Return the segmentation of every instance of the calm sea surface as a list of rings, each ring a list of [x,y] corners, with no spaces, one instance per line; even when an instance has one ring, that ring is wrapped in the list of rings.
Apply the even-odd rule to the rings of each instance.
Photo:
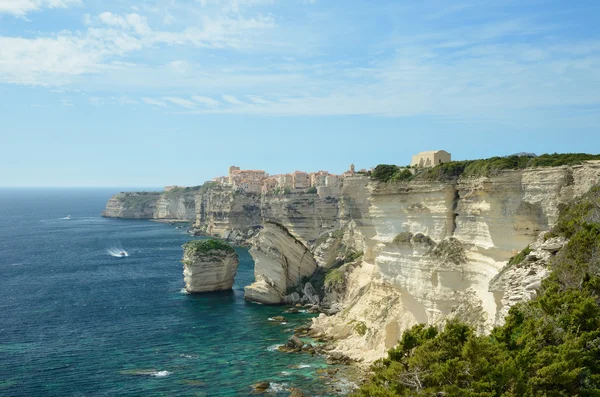
[[[253,261],[246,250],[238,249],[241,261],[233,292],[193,296],[182,293],[181,245],[191,239],[184,230],[156,222],[103,219],[99,215],[109,197],[117,191],[104,189],[24,189],[14,190],[0,189],[0,396],[251,396],[251,384],[265,380],[274,384],[268,395],[287,396],[289,387],[299,387],[312,395],[327,395],[332,386],[318,376],[316,369],[326,367],[321,358],[304,355],[291,355],[273,351],[276,345],[285,343],[294,328],[309,320],[306,314],[284,315],[291,321],[285,325],[269,323],[268,318],[282,313],[283,308],[262,306],[244,302],[243,286],[253,282]],[[125,250],[130,256],[121,258],[110,254]]]

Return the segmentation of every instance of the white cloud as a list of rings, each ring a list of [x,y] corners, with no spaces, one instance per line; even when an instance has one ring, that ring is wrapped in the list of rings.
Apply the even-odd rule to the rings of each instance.
[[[112,26],[118,27],[124,30],[132,30],[140,35],[146,35],[151,33],[152,31],[148,25],[146,18],[134,13],[123,16],[114,14],[109,12],[105,12],[99,15],[99,20],[103,23]]]
[[[164,97],[163,99],[174,104],[187,108],[194,108],[197,104],[193,102],[186,99],[181,98],[177,97]]]
[[[269,104],[270,102],[264,99],[259,96],[255,95],[246,95],[247,98],[254,103],[258,104],[263,105]]]
[[[146,104],[158,107],[168,107],[168,106],[165,102],[158,100],[146,97],[143,97],[142,100]]]
[[[198,102],[210,107],[215,107],[220,105],[221,104],[217,101],[209,97],[203,96],[194,95],[193,94],[192,99]]]
[[[134,52],[149,48],[155,49],[162,45],[171,46],[184,46],[214,48],[242,48],[246,45],[247,37],[252,31],[259,31],[273,26],[272,17],[240,18],[204,18],[200,26],[189,27],[180,31],[156,31],[151,29],[145,18],[137,14],[128,14],[123,16],[106,12],[95,18],[89,18],[91,25],[83,32],[62,31],[52,35],[34,38],[12,37],[0,36],[0,83],[8,83],[34,85],[64,85],[72,82],[72,77],[84,74],[92,74],[123,67],[118,58],[130,56]],[[180,68],[186,64],[182,61],[171,65]],[[93,26],[98,21],[101,26]]]
[[[244,103],[236,98],[235,96],[229,95],[223,95],[222,98],[227,102],[234,105],[243,105]]]
[[[4,13],[19,16],[24,16],[29,12],[41,10],[43,8],[66,8],[70,6],[81,4],[81,0],[0,0],[0,14]]]

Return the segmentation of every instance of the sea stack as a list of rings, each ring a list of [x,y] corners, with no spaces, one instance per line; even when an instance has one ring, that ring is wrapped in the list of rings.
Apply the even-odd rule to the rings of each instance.
[[[219,240],[193,240],[183,245],[184,254],[183,256],[185,289],[190,293],[201,293],[228,290],[232,289],[239,262],[239,257],[235,250],[228,244]]]

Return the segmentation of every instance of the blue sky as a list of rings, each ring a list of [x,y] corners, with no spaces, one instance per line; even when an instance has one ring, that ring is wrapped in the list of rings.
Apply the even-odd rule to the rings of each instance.
[[[0,0],[0,186],[160,186],[168,184],[194,185],[226,172],[228,165],[264,169],[273,174],[295,170],[343,172],[351,162],[364,169],[383,163],[407,164],[415,151],[448,149],[456,160],[524,152],[600,152],[600,3],[596,1],[506,0],[343,1],[335,0]]]

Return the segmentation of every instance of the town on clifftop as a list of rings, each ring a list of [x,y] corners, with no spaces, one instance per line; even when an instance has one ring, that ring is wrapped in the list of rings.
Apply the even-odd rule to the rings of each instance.
[[[265,170],[243,170],[236,166],[230,166],[228,175],[213,178],[212,182],[222,186],[227,186],[245,193],[261,193],[265,194],[272,193],[277,194],[281,193],[302,192],[317,193],[321,196],[338,196],[343,179],[358,174],[369,175],[373,170],[362,169],[356,172],[355,165],[351,164],[349,170],[340,175],[321,170],[317,172],[308,173],[301,171],[296,171],[287,174],[269,175]],[[430,167],[451,161],[451,154],[443,150],[422,152],[412,157],[411,167]],[[171,191],[182,186],[165,186],[164,191]]]

